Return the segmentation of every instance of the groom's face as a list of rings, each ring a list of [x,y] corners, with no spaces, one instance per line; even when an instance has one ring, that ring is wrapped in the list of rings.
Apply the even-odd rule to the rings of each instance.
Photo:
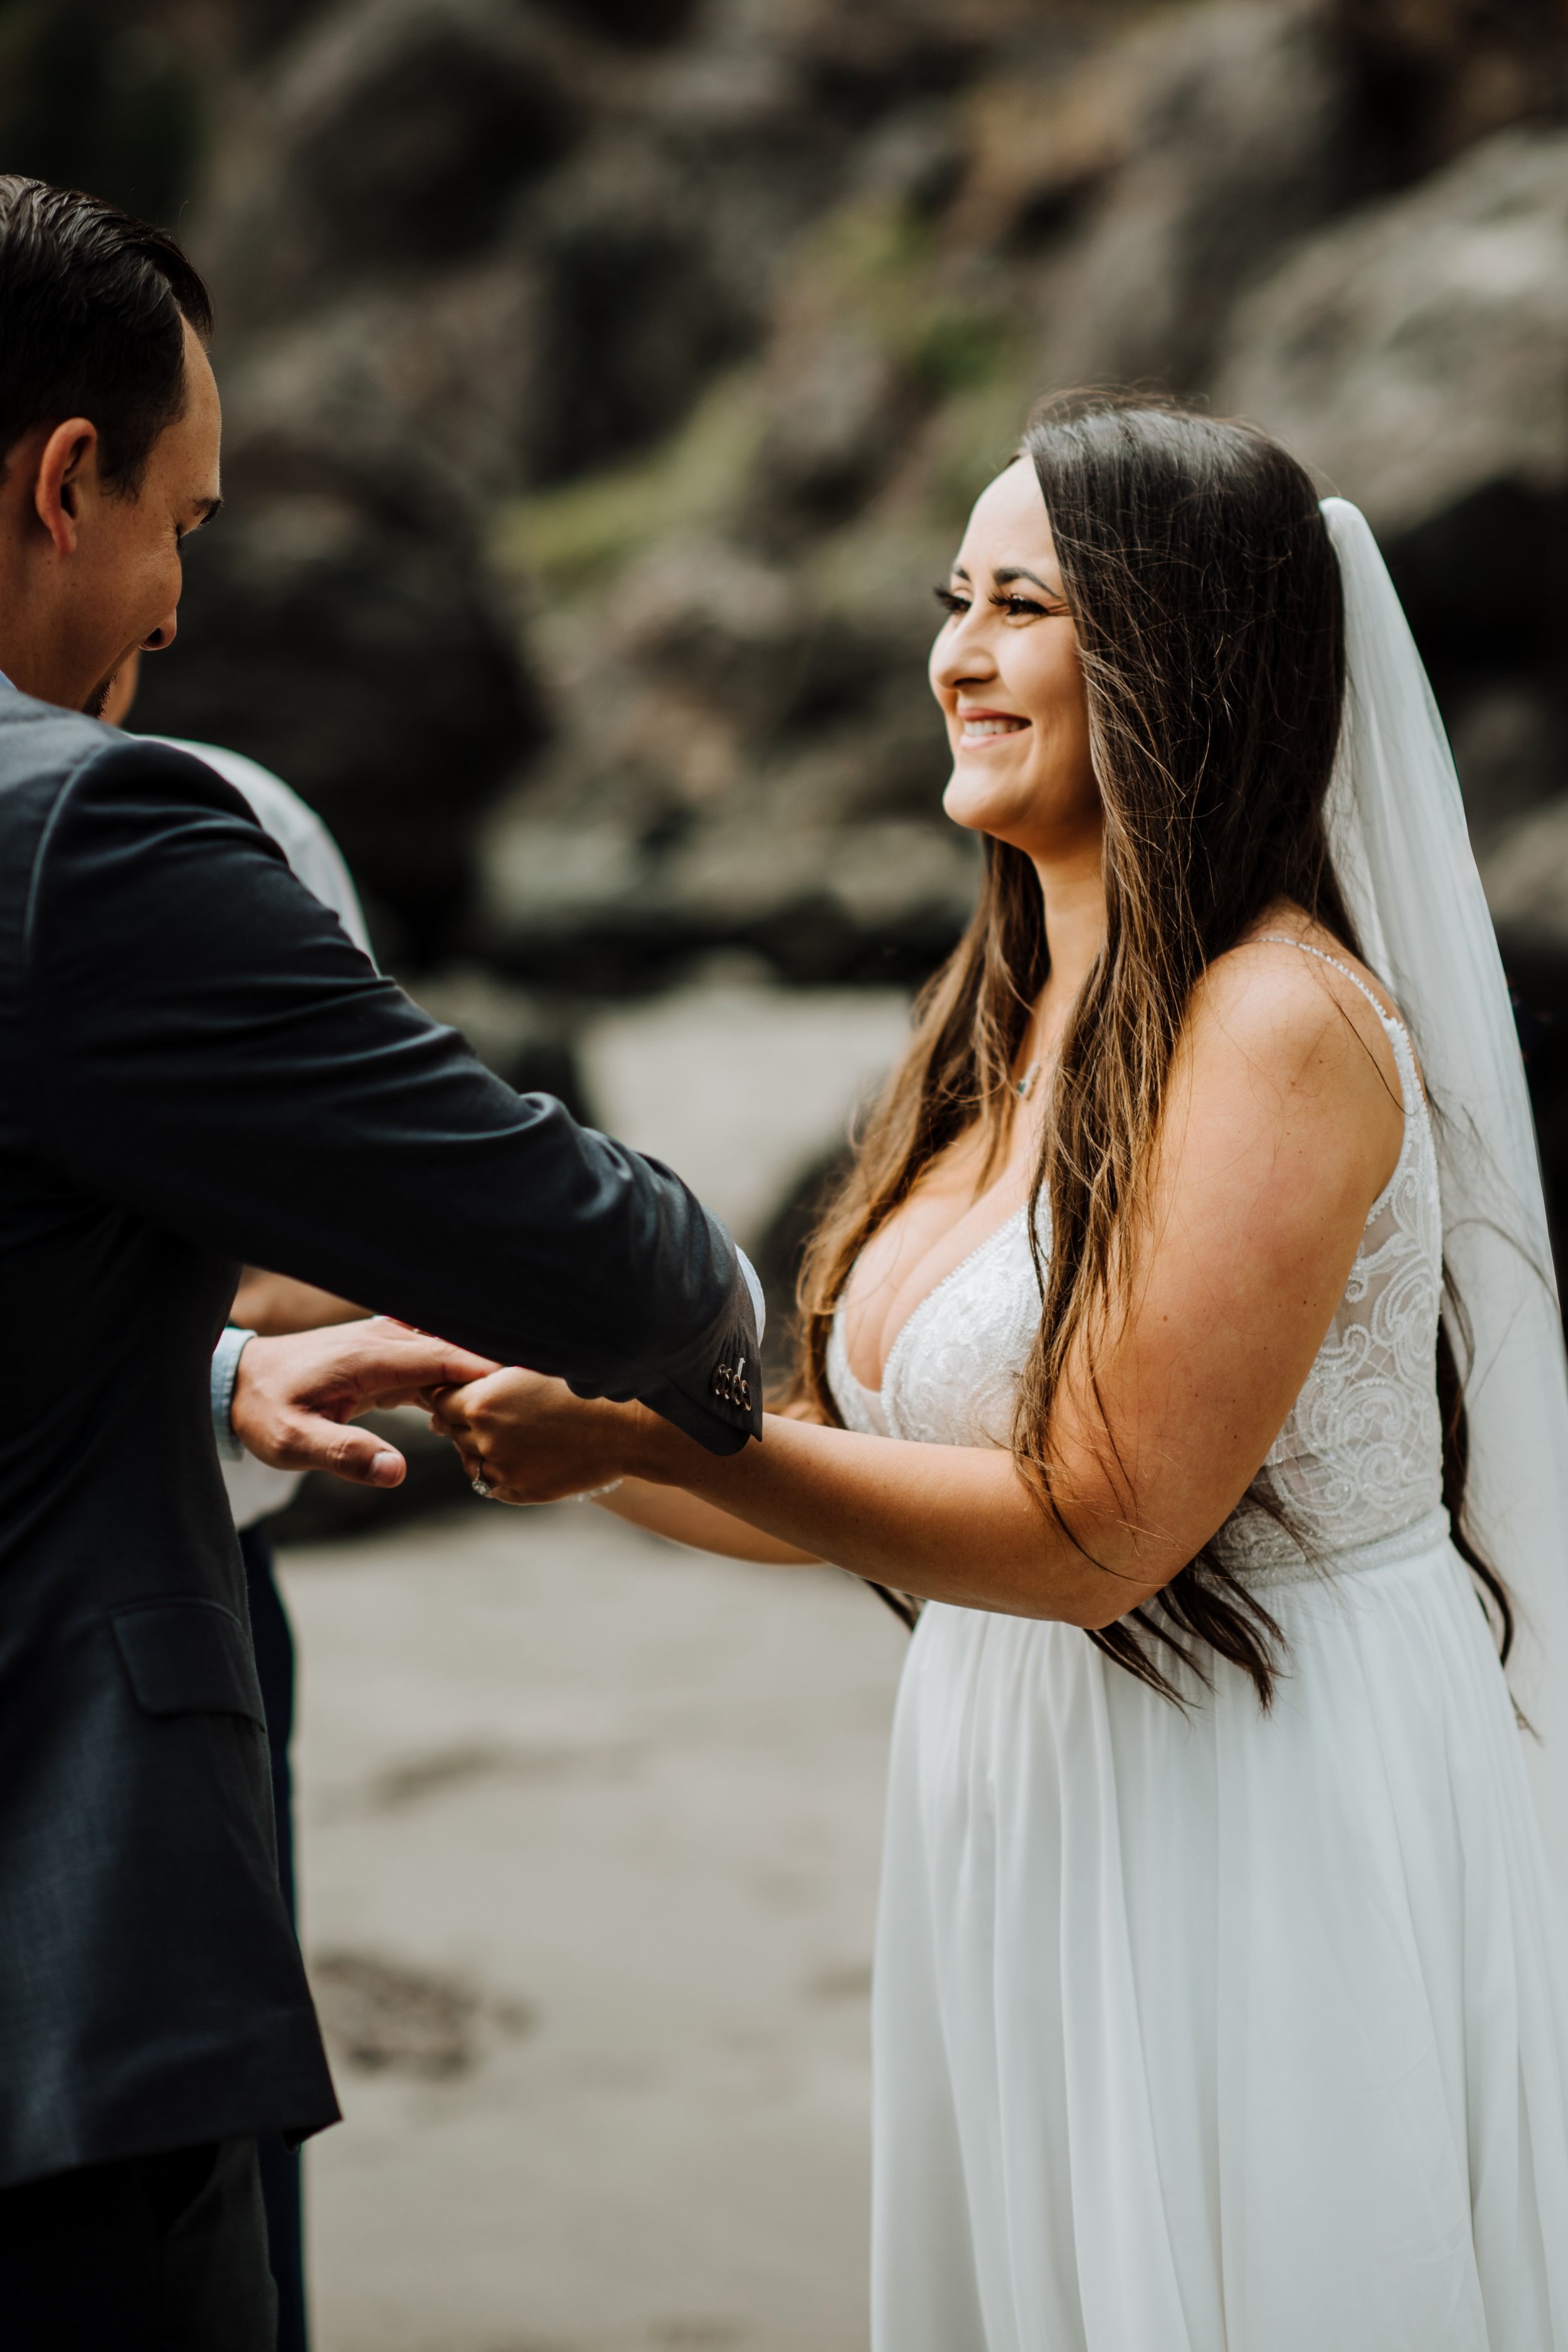
[[[217,509],[219,496],[220,407],[213,373],[198,337],[186,326],[184,332],[184,397],[181,413],[154,441],[134,488],[104,475],[98,430],[85,416],[39,427],[7,454],[0,484],[7,533],[0,665],[24,692],[98,716],[116,674],[137,647],[158,649],[172,643],[176,631],[184,541]]]
[[[155,441],[134,495],[100,488],[77,604],[79,625],[79,665],[83,681],[80,706],[97,717],[119,669],[140,648],[160,650],[174,642],[183,583],[182,548],[190,534],[215,513],[219,504],[220,405],[213,373],[201,341],[185,325],[185,393],[184,413]]]

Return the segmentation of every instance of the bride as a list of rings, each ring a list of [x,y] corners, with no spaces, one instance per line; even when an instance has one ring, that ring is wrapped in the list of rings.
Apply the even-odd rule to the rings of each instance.
[[[1043,414],[975,508],[948,583],[930,673],[953,750],[947,814],[986,837],[986,875],[971,929],[918,1005],[912,1041],[807,1257],[800,1395],[742,1455],[716,1461],[654,1416],[510,1370],[442,1399],[438,1413],[488,1492],[526,1503],[617,1482],[606,1506],[683,1542],[762,1562],[836,1561],[920,1607],[895,1727],[875,1989],[874,2340],[880,2352],[1557,2352],[1568,2347],[1568,1934],[1527,1780],[1524,1736],[1500,1657],[1521,1618],[1516,1691],[1560,1773],[1542,1648],[1563,1615],[1568,1402],[1519,1055],[1444,741],[1393,592],[1364,522],[1258,432],[1168,405],[1107,400]]]

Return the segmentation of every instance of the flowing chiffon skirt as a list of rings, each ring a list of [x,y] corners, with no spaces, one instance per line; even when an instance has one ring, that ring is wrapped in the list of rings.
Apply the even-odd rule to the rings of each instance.
[[[875,1988],[874,2352],[1568,2352],[1568,1917],[1532,1813],[1512,1705],[1467,1571],[1445,1536],[1390,1565],[1347,1559],[1334,1578],[1279,1584],[1264,1596],[1289,1642],[1289,1663],[1267,1717],[1244,1677],[1224,1664],[1184,1715],[1103,1658],[1075,1628],[930,1606],[914,1637],[897,1712]]]

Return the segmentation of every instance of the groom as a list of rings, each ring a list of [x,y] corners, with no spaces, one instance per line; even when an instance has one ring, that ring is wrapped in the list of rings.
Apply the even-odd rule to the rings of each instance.
[[[7,1342],[0,1357],[0,2314],[7,2350],[268,2352],[274,2324],[253,2142],[259,2130],[304,2137],[338,2113],[273,1856],[267,1749],[236,1541],[215,1454],[207,1369],[242,1260],[300,1276],[461,1344],[445,1345],[383,1323],[250,1344],[240,1360],[235,1420],[257,1451],[391,1483],[400,1468],[370,1434],[339,1426],[366,1404],[469,1376],[488,1358],[561,1374],[584,1393],[641,1399],[720,1454],[760,1433],[760,1404],[737,1404],[756,1331],[747,1284],[730,1239],[671,1173],[575,1125],[555,1102],[514,1095],[372,969],[216,773],[176,751],[121,737],[94,718],[123,658],[174,638],[182,539],[217,510],[219,405],[203,343],[211,320],[204,287],[174,243],[90,198],[0,175],[0,1289]]]

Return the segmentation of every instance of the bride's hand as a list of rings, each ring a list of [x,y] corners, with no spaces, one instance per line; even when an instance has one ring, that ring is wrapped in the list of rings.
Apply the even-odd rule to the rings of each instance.
[[[470,1480],[479,1480],[490,1497],[516,1505],[542,1504],[582,1495],[608,1486],[633,1471],[648,1416],[645,1408],[576,1398],[563,1381],[516,1368],[507,1368],[464,1386],[431,1392],[432,1428],[454,1442]]]

